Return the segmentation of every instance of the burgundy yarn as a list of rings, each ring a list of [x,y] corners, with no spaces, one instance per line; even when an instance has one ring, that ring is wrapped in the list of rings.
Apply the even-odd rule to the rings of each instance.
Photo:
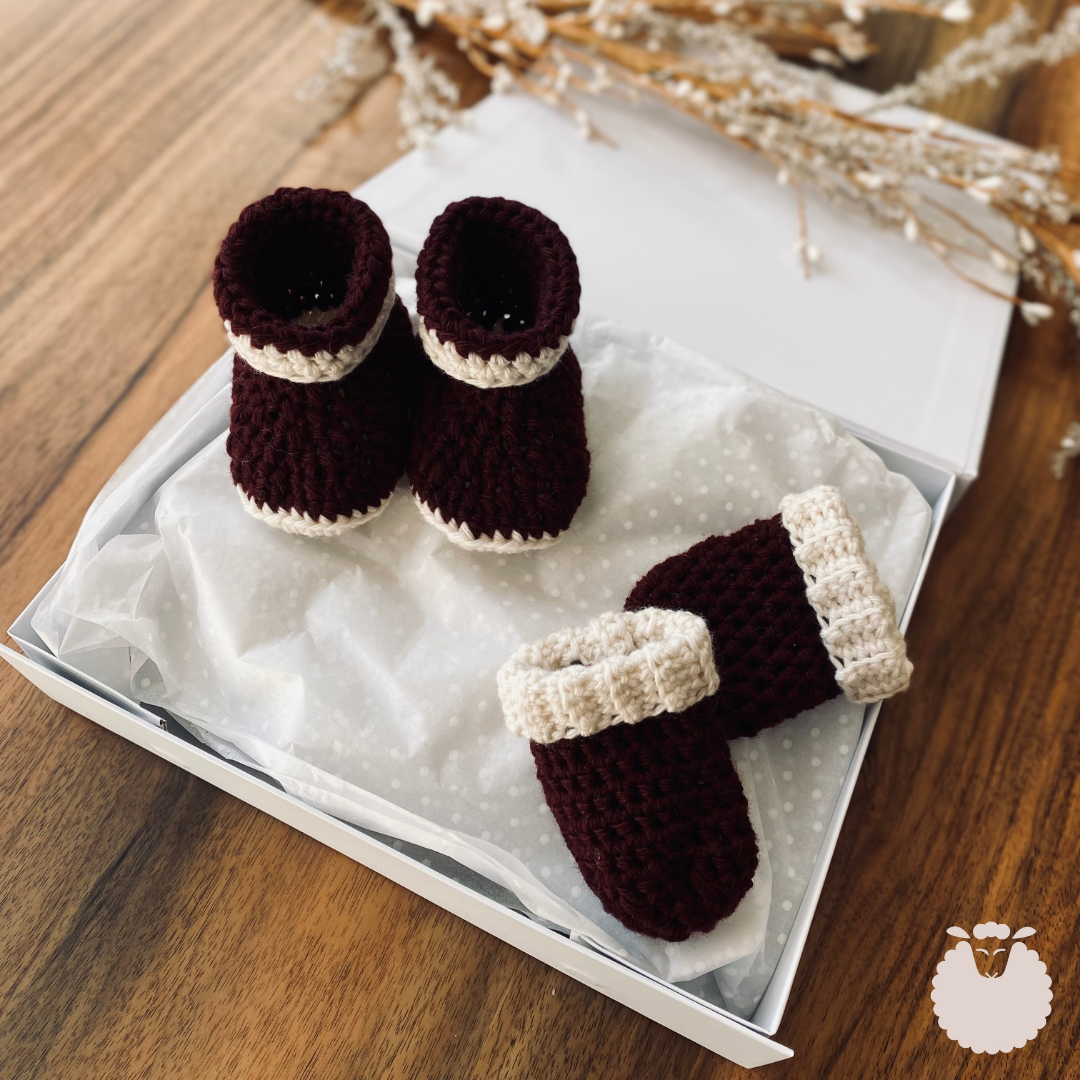
[[[704,618],[710,629],[721,686],[717,693],[678,715],[664,714],[633,724],[616,725],[590,736],[531,746],[546,800],[584,877],[607,911],[633,931],[676,942],[695,932],[707,932],[735,909],[751,885],[759,856],[743,789],[731,762],[728,739],[750,735],[832,698],[841,691],[788,536],[778,516],[755,522],[730,535],[711,537],[653,567],[633,588],[624,606],[628,610],[656,607],[694,612]]]
[[[233,392],[227,448],[231,461],[232,478],[259,506],[268,505],[271,510],[294,510],[330,520],[376,508],[393,490],[404,470],[409,438],[409,397],[422,358],[406,311],[398,299],[376,345],[364,361],[339,381],[303,384],[262,374],[237,355],[234,359]]]
[[[475,197],[449,205],[433,223],[417,263],[417,310],[429,330],[435,330],[440,341],[452,340],[463,357],[473,352],[487,360],[495,353],[512,358],[523,352],[535,356],[569,334],[579,311],[580,287],[576,258],[566,237],[555,223],[536,209],[508,199]]]
[[[296,349],[309,358],[321,349],[334,354],[346,346],[358,344],[375,324],[391,284],[392,260],[389,238],[378,216],[365,204],[345,192],[305,188],[280,188],[273,194],[247,207],[230,229],[218,252],[213,275],[214,294],[222,319],[229,321],[234,334],[249,334],[256,349],[272,345],[282,352]],[[295,321],[304,311],[340,309],[327,323],[317,326],[299,326]]]
[[[789,535],[778,516],[759,520],[730,535],[710,537],[651,569],[634,587],[625,604],[627,610],[656,607],[691,611],[705,619],[711,631],[720,688],[714,699],[725,737],[749,736],[839,695],[833,664],[820,636],[822,630],[807,597],[804,577],[795,560]]]
[[[474,535],[493,536],[497,530],[506,538],[516,531],[523,537],[554,536],[568,528],[587,490],[589,465],[579,362],[570,348],[552,371],[526,386],[482,390],[455,379],[431,366],[418,400],[408,470],[414,494],[433,509],[438,508],[445,521],[466,522]]]
[[[474,536],[513,535],[537,539],[567,530],[586,492],[590,469],[579,363],[570,348],[550,372],[522,386],[480,389],[430,367],[417,401],[408,470],[414,494],[447,522],[467,525]],[[579,285],[576,263],[568,242],[556,225],[537,211],[509,200],[472,198],[450,206],[433,225],[419,259],[417,276],[418,312],[443,341],[453,340],[462,356],[473,351],[487,359],[494,353],[513,357],[524,351],[534,356],[569,333],[578,310]]]
[[[750,888],[758,861],[758,850],[743,788],[733,765],[727,740],[717,736],[711,703],[707,700],[680,714],[663,714],[632,725],[616,725],[588,737],[565,739],[546,745],[531,743],[538,776],[553,815],[587,883],[607,911],[634,932],[669,941],[682,941],[695,932],[707,932],[732,912]]]

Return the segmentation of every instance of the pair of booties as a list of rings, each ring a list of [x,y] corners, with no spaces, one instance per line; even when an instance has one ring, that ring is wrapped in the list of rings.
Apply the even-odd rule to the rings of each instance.
[[[732,761],[728,740],[757,733],[843,693],[855,704],[876,702],[907,688],[911,670],[892,598],[866,553],[861,532],[836,488],[821,487],[783,498],[779,513],[728,535],[715,535],[654,567],[633,587],[622,611],[604,614],[584,628],[566,630],[520,648],[497,674],[498,690],[508,728],[529,740],[546,801],[588,885],[611,915],[635,932],[674,942],[711,929],[733,912],[751,885],[760,858],[743,788]]]
[[[244,209],[221,245],[213,275],[215,299],[235,354],[228,449],[233,480],[250,514],[286,532],[317,537],[335,536],[371,520],[384,510],[405,472],[422,515],[459,545],[480,550],[517,551],[548,546],[567,529],[585,494],[589,473],[580,368],[568,341],[580,306],[576,258],[560,228],[535,209],[501,198],[473,198],[452,204],[434,221],[418,261],[417,292],[419,343],[396,288],[389,237],[375,212],[346,192],[284,188]]]

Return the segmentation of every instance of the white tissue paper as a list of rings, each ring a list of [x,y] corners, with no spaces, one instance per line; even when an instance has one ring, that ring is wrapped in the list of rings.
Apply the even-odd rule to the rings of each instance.
[[[592,473],[588,495],[565,539],[541,552],[503,556],[462,551],[422,521],[403,482],[384,515],[338,539],[316,540],[281,534],[247,515],[232,484],[224,445],[229,403],[228,359],[221,360],[170,414],[182,426],[169,442],[152,432],[91,509],[62,573],[34,617],[34,628],[57,655],[130,697],[169,710],[218,753],[261,769],[293,794],[342,819],[450,858],[511,891],[528,911],[659,976],[748,1017],[767,985],[797,912],[858,737],[864,711],[841,698],[732,747],[763,855],[750,894],[713,932],[673,945],[635,935],[605,913],[586,887],[544,802],[527,743],[505,730],[496,693],[495,672],[520,644],[620,607],[629,589],[653,565],[706,537],[776,513],[783,494],[822,484],[838,486],[864,531],[867,547],[902,610],[914,581],[930,524],[930,509],[913,485],[833,421],[712,359],[607,321],[582,316],[573,340],[583,371]],[[183,464],[161,475],[169,453]]]

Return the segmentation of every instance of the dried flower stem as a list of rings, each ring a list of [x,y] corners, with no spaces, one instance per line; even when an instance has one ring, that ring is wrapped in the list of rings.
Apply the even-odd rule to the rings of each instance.
[[[1067,12],[1056,28],[1030,45],[1017,41],[1032,25],[1021,8],[977,38],[970,39],[909,87],[898,88],[863,114],[848,113],[828,103],[829,77],[789,67],[756,35],[764,25],[782,25],[792,5],[758,2],[729,8],[743,21],[737,25],[716,15],[718,7],[694,0],[595,0],[587,6],[573,0],[519,0],[516,8],[502,0],[394,0],[422,21],[434,20],[455,35],[468,58],[501,89],[514,85],[572,112],[584,133],[600,135],[565,91],[647,93],[708,124],[721,135],[768,158],[792,184],[799,222],[798,249],[806,274],[811,262],[802,190],[808,183],[829,199],[855,202],[882,224],[911,231],[958,275],[1014,303],[1024,304],[977,281],[955,264],[951,252],[1022,266],[1021,256],[994,243],[961,215],[934,202],[939,217],[975,237],[979,250],[963,246],[939,223],[914,210],[921,197],[910,185],[927,180],[965,192],[1039,238],[1043,279],[1065,277],[1080,286],[1080,270],[1062,254],[1062,244],[1042,242],[1048,227],[1070,219],[1074,207],[1056,184],[1061,162],[1056,155],[963,138],[937,130],[922,132],[872,119],[868,113],[886,104],[909,104],[979,81],[992,81],[1038,59],[1053,59],[1080,48],[1080,6]],[[889,0],[891,9],[912,7],[903,0]],[[796,28],[785,26],[798,36],[807,24],[803,16]],[[804,34],[800,48],[821,40]],[[934,15],[944,17],[948,6],[931,8]],[[836,1],[847,10],[858,0]]]
[[[876,118],[883,108],[923,105],[975,84],[991,85],[1033,63],[1055,63],[1080,50],[1080,4],[1068,8],[1050,31],[1032,39],[1033,21],[1021,8],[961,45],[909,85],[894,88],[861,113],[832,105],[833,75],[784,62],[781,56],[800,56],[830,68],[860,60],[874,51],[859,26],[868,10],[902,11],[958,22],[971,16],[967,0],[938,3],[909,0],[610,0],[367,0],[369,18],[387,30],[403,86],[401,111],[408,141],[421,145],[456,113],[456,87],[416,49],[401,10],[412,12],[420,26],[435,24],[452,33],[464,55],[500,91],[515,87],[571,112],[583,134],[602,137],[572,94],[614,93],[636,101],[643,92],[701,121],[727,139],[764,157],[792,189],[798,224],[797,248],[805,275],[819,256],[808,236],[804,190],[811,187],[827,201],[857,206],[876,222],[922,244],[963,280],[1017,305],[1024,318],[1034,325],[1052,312],[1045,303],[1020,300],[981,282],[955,260],[983,258],[1005,272],[1015,272],[1046,296],[1063,299],[1080,334],[1080,268],[1056,231],[1078,212],[1062,185],[1066,173],[1057,152],[956,135],[933,115],[918,129]],[[1014,224],[1015,248],[992,239],[966,215],[927,193],[935,186],[961,192]]]

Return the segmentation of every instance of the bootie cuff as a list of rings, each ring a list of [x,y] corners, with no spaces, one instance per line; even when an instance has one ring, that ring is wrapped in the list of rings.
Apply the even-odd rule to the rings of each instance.
[[[396,298],[396,281],[392,272],[384,301],[372,326],[358,344],[342,346],[336,353],[320,348],[309,357],[296,348],[282,352],[272,344],[259,348],[253,345],[251,334],[235,334],[229,319],[224,322],[227,337],[236,352],[255,369],[265,374],[299,383],[313,383],[337,381],[355,369],[370,353],[382,334]]]
[[[557,225],[539,211],[512,200],[474,197],[450,205],[435,221],[419,258],[417,278],[417,309],[421,342],[433,363],[451,377],[483,390],[526,385],[551,371],[566,353],[579,306],[580,287],[577,263],[568,241]]]
[[[897,622],[894,601],[866,552],[862,534],[836,487],[823,486],[786,496],[780,504],[781,521],[791,540],[794,557],[806,580],[806,595],[821,625],[821,638],[836,669],[836,680],[848,699],[857,704],[870,704],[907,689],[912,669]]]
[[[452,340],[440,341],[436,331],[428,328],[424,316],[420,316],[418,322],[419,336],[425,351],[434,364],[451,377],[481,389],[489,389],[524,385],[548,373],[561,360],[569,345],[569,335],[563,335],[553,347],[541,347],[536,355],[524,351],[510,357],[494,352],[485,358],[475,351],[463,356]]]
[[[389,238],[372,209],[346,192],[283,188],[245,209],[222,243],[214,268],[214,294],[229,340],[240,357],[261,373],[297,383],[334,382],[349,374],[369,355],[381,336],[395,303],[396,289]]]

